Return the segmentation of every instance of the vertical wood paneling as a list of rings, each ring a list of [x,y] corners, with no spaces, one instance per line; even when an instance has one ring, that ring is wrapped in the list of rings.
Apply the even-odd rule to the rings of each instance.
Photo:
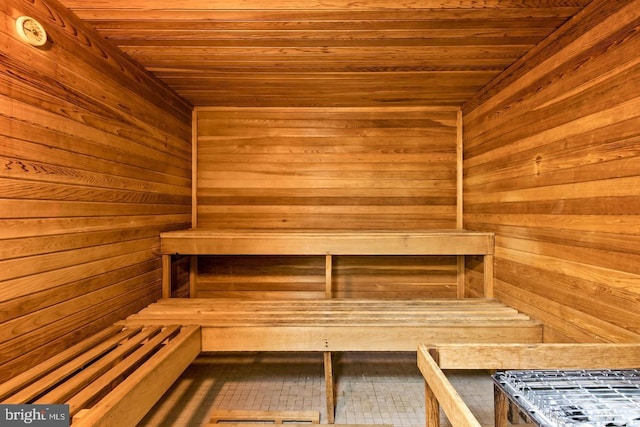
[[[640,50],[640,9],[637,1],[596,1],[542,45],[464,107],[465,143],[464,219],[466,228],[496,232],[496,296],[513,306],[535,316],[547,324],[546,339],[550,341],[637,341],[640,337],[640,221],[640,61],[636,53]],[[475,279],[475,293],[480,292]]]
[[[190,106],[149,76],[141,68],[86,27],[55,0],[7,0],[0,7],[0,174],[0,381],[67,347],[81,338],[137,310],[160,297],[159,232],[189,226],[190,220],[191,163]],[[42,48],[33,48],[19,41],[14,31],[16,17],[29,14],[42,22],[51,40]]]
[[[386,108],[197,108],[197,223],[204,228],[259,229],[393,229],[395,230],[456,228],[456,160],[457,110],[442,108]],[[385,297],[455,295],[455,258],[410,258],[398,264],[396,260],[367,257],[348,260],[337,257],[333,266],[334,296]],[[306,296],[323,296],[324,256],[312,261],[313,268],[300,270],[291,277],[282,277],[280,263],[291,266],[292,260],[279,259],[269,273],[267,264],[259,266],[266,282],[282,284],[280,296],[295,291]],[[201,262],[199,288],[203,293],[221,295],[219,291],[241,289],[255,291],[253,295],[260,295],[254,273],[242,273],[243,268],[238,266],[225,281],[211,274],[218,268]],[[251,271],[254,260],[236,259],[239,265]],[[391,285],[395,277],[397,288]]]

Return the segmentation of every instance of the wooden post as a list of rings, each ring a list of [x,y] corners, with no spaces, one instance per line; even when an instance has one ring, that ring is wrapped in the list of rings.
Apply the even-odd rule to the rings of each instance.
[[[466,287],[465,280],[465,255],[458,255],[457,258],[457,298],[460,299],[465,298],[466,292],[465,285]]]
[[[425,380],[425,399],[426,421],[426,427],[439,427],[440,423],[440,416],[439,405],[438,401],[429,384]]]
[[[334,424],[335,420],[335,390],[333,381],[332,358],[332,352],[324,352],[324,367],[325,375],[326,395],[326,399],[328,422],[330,424]]]
[[[426,427],[440,427],[440,406],[437,398],[434,392],[425,377],[425,400],[426,422]],[[439,355],[437,349],[430,349],[429,353],[435,363],[438,364],[439,362]]]
[[[494,255],[488,254],[483,256],[484,272],[484,298],[494,298]]]
[[[335,390],[333,376],[332,352],[328,351],[324,353],[324,365],[326,394],[326,399],[328,423],[332,425],[335,421]],[[327,254],[325,258],[325,298],[330,299],[332,298],[332,255]]]
[[[171,298],[171,255],[167,254],[162,254],[162,296],[164,298]]]
[[[494,385],[494,411],[495,427],[507,427],[507,422],[508,410],[509,406],[508,399],[504,393],[500,389],[497,385]]]
[[[325,264],[325,297],[330,299],[332,296],[332,255],[326,255]]]
[[[197,271],[198,255],[194,255],[190,257],[190,269],[189,278],[190,290],[189,294],[190,298],[197,298]]]

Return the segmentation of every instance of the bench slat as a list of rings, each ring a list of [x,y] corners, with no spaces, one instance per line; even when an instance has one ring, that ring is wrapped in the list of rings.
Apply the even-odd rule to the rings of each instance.
[[[134,371],[121,383],[101,400],[97,405],[73,422],[74,427],[110,427],[118,425],[136,425],[153,406],[164,393],[201,352],[201,341],[200,328],[196,326],[187,326],[181,328],[178,335]]]
[[[180,330],[180,326],[168,326],[162,331],[155,329],[149,330],[144,334],[140,334],[140,339],[134,341],[137,348],[144,340],[148,340],[147,342],[119,363],[89,384],[80,392],[68,399],[67,404],[69,404],[70,416],[72,417],[96,399],[97,396],[102,396],[118,382],[118,380],[127,376],[140,364],[144,362],[149,355],[157,351],[163,342],[174,337]]]
[[[121,360],[134,351],[142,342],[160,331],[160,327],[155,327],[150,330],[148,328],[122,342],[112,351],[106,354],[86,368],[51,391],[37,399],[34,403],[39,404],[64,403],[70,398],[111,368]]]
[[[111,336],[89,348],[85,345],[80,348],[86,348],[83,353],[78,354],[72,359],[41,377],[35,382],[23,388],[5,399],[2,403],[20,404],[29,403],[44,392],[52,388],[99,357],[115,348],[121,340],[135,334],[138,329],[129,328],[129,329],[122,330],[115,335]],[[36,367],[37,371],[42,368]]]
[[[114,325],[99,332],[73,346],[53,357],[22,373],[0,385],[0,401],[4,402],[7,397],[15,393],[19,390],[38,380],[94,346],[118,333],[122,330],[122,326],[118,326]]]

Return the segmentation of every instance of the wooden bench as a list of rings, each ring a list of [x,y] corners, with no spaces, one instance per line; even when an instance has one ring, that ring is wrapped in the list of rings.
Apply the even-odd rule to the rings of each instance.
[[[445,375],[443,370],[467,370],[484,369],[488,370],[553,369],[631,369],[640,367],[640,344],[484,344],[421,344],[418,349],[418,366],[425,379],[426,426],[431,427],[438,427],[440,421],[439,412],[440,406],[453,427],[481,427],[479,423]],[[502,393],[494,392],[495,427],[506,427],[507,421],[508,398]]]
[[[482,255],[484,267],[484,297],[493,297],[493,269],[494,233],[453,229],[449,230],[407,231],[350,231],[292,230],[280,231],[190,229],[161,233],[161,252],[163,256],[163,297],[167,298],[171,297],[171,255],[317,255],[325,257],[325,293],[328,298],[332,296],[332,256],[368,255],[447,255],[458,256],[458,297],[464,297],[464,255]],[[192,286],[191,295],[196,295]],[[195,261],[190,264],[195,269]]]
[[[134,327],[115,325],[105,329],[44,362],[0,385],[0,404],[68,404],[73,426],[135,426],[190,364],[201,351],[200,327],[195,325],[185,326],[164,324],[140,325]]]
[[[262,301],[208,299],[181,299],[174,298],[160,300],[128,318],[124,323],[129,326],[173,323],[186,325],[192,324],[201,326],[202,351],[218,352],[223,351],[289,351],[324,352],[326,397],[329,422],[334,422],[335,405],[332,352],[351,351],[416,351],[419,344],[426,341],[435,343],[470,342],[502,343],[515,342],[528,343],[542,341],[542,325],[513,309],[492,299],[394,300],[369,300],[335,299]]]

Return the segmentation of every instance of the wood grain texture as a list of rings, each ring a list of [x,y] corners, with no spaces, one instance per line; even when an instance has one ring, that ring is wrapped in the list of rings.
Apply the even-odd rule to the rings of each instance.
[[[302,229],[345,230],[403,230],[456,228],[456,162],[457,110],[450,108],[387,108],[197,108],[197,223],[199,228],[234,229],[253,231],[294,231]],[[237,259],[235,269],[230,259],[201,259],[198,296],[261,297],[317,297],[322,290],[323,258],[313,259],[297,258],[300,267],[294,267],[295,259],[271,259],[273,266],[247,258]],[[355,266],[340,258],[333,269],[334,296],[371,296],[377,293],[393,297],[425,296],[440,297],[455,295],[456,281],[453,256],[428,259],[411,258],[394,267],[392,259],[368,258],[357,259]],[[381,245],[372,240],[358,245],[364,249]],[[217,277],[213,273],[223,267],[227,273]],[[250,254],[252,248],[248,247],[239,253]],[[326,252],[313,252],[309,255],[322,255]],[[391,286],[395,276],[397,287]],[[293,253],[303,255],[299,249]]]
[[[458,0],[400,1],[379,0],[362,2],[346,0],[279,0],[211,1],[197,0],[176,2],[164,0],[126,1],[64,0],[64,4],[192,103],[201,106],[317,106],[460,105],[590,2],[586,0],[548,0],[532,2],[520,0],[471,2]]]
[[[292,299],[275,302],[267,300],[228,300],[204,298],[176,299],[163,299],[130,316],[122,323],[130,326],[142,324],[152,325],[162,321],[171,323],[196,324],[202,327],[203,351],[414,351],[421,342],[440,343],[514,343],[534,343],[542,341],[542,329],[540,323],[493,299],[423,299],[401,300],[377,299],[326,299],[322,295],[319,299]]]
[[[325,109],[321,108],[291,109],[268,108],[262,109],[209,108],[195,110],[198,116],[197,155],[197,225],[201,228],[248,229],[412,229],[456,228],[456,110],[439,108]]]
[[[496,232],[496,297],[546,323],[545,339],[550,341],[637,342],[640,337],[638,306],[640,302],[640,276],[638,271],[640,234],[638,225],[640,174],[640,79],[640,63],[638,59],[640,14],[638,1],[595,1],[562,29],[463,107],[464,117],[465,182],[464,186],[465,228]],[[480,280],[477,272],[471,271],[471,294],[478,295]]]
[[[18,1],[10,0],[0,6],[0,156],[0,314],[0,377],[1,381],[154,301],[160,296],[161,266],[158,233],[190,225],[191,183],[190,106],[74,16],[55,0]],[[33,48],[21,42],[15,34],[15,18],[27,14],[41,20],[51,39],[43,48]]]

